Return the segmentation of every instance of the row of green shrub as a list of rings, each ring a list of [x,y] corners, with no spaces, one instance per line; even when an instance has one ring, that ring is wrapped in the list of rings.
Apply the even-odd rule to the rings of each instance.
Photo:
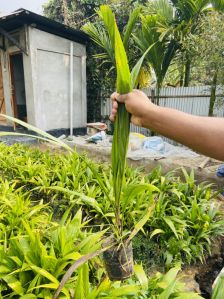
[[[83,222],[83,212],[80,208],[74,216],[70,215],[74,205],[67,205],[67,210],[59,221],[52,221],[53,212],[51,208],[41,200],[34,201],[29,199],[29,192],[24,192],[22,187],[17,189],[15,183],[10,183],[6,179],[0,178],[0,207],[1,212],[0,225],[0,298],[27,299],[51,299],[68,268],[76,262],[79,258],[100,249],[105,231],[94,232],[89,228],[88,221]],[[153,299],[158,298],[182,298],[197,299],[202,297],[190,292],[186,292],[184,286],[177,279],[178,268],[173,268],[165,275],[158,273],[149,279],[140,265],[135,265],[135,277],[124,282],[111,282],[107,277],[102,262],[99,258],[94,258],[74,272],[63,288],[59,298],[92,299],[129,298],[138,299],[149,298]]]
[[[128,216],[122,220],[126,231],[130,231],[136,223],[144,214],[150,200],[156,199],[156,204],[153,216],[149,220],[144,227],[143,236],[144,241],[142,245],[144,250],[144,243],[147,248],[157,248],[158,261],[165,262],[169,265],[177,261],[191,263],[198,259],[203,260],[204,256],[210,252],[212,239],[224,233],[224,222],[217,205],[212,199],[215,195],[210,184],[196,185],[193,172],[189,174],[183,169],[183,178],[178,177],[174,171],[163,176],[159,168],[147,175],[139,170],[127,168],[126,173],[126,184],[125,188],[129,188],[129,183],[135,186],[150,183],[159,189],[159,193],[155,191],[152,199],[147,191],[133,194],[132,189],[128,190],[128,204],[123,204],[123,213]],[[20,145],[10,147],[0,144],[0,172],[3,178],[14,184],[15,189],[21,188],[33,202],[41,200],[52,208],[54,219],[59,219],[69,206],[72,205],[71,213],[75,213],[82,206],[84,219],[89,221],[96,231],[100,228],[106,228],[114,218],[113,207],[110,200],[104,193],[98,180],[99,176],[112,194],[112,177],[110,167],[94,163],[85,157],[76,153],[70,154],[43,152]],[[97,172],[98,176],[93,173],[92,168]]]
[[[112,186],[111,171],[109,166],[95,164],[84,156],[76,153],[71,154],[44,152],[17,144],[11,147],[0,143],[0,285],[0,298],[52,298],[63,276],[71,265],[81,256],[93,252],[101,247],[102,238],[114,216],[111,204],[101,187],[98,175],[112,192]],[[150,200],[156,199],[154,214],[148,221],[141,232],[134,241],[134,248],[138,262],[150,265],[152,261],[163,264],[165,260],[168,268],[179,262],[191,262],[201,259],[210,251],[212,239],[223,234],[223,221],[216,205],[212,200],[213,193],[210,185],[196,185],[192,172],[189,176],[183,169],[184,180],[172,173],[162,177],[160,169],[156,169],[148,176],[141,171],[128,168],[126,172],[127,189],[130,195],[132,190],[128,189],[130,180],[135,185],[151,183],[155,188],[152,198],[148,192],[135,193],[128,205],[123,205],[127,216],[123,221],[126,232],[130,231],[135,224],[144,214]],[[184,287],[175,279],[179,268],[173,268],[165,275],[158,274],[152,278],[148,279],[140,265],[135,266],[136,278],[130,279],[123,283],[113,283],[108,280],[102,262],[98,257],[81,267],[72,276],[67,282],[59,298],[149,298],[153,299],[172,298],[200,298],[198,295],[184,292]]]

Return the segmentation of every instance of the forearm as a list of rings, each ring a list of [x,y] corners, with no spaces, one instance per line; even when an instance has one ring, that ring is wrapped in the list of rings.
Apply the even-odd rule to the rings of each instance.
[[[191,148],[194,150],[203,154],[220,160],[224,160],[224,119],[220,118],[215,118],[196,116],[188,114],[178,111],[174,109],[167,108],[154,106],[154,109],[149,109],[146,115],[143,125],[148,128],[162,135],[174,140]]]

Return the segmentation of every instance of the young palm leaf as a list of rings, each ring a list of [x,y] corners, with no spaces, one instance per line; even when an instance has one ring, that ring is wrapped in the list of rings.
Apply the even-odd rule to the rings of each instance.
[[[111,241],[111,237],[107,239],[110,240],[111,245],[102,248],[93,252],[84,255],[77,260],[76,260],[74,264],[72,264],[64,275],[54,295],[52,299],[57,299],[65,285],[65,284],[72,275],[76,269],[85,264],[91,259],[98,256],[108,249],[114,245]]]
[[[128,41],[135,22],[136,22],[139,9],[134,10],[129,20],[124,36],[124,42],[123,42],[115,20],[115,17],[108,5],[102,5],[98,13],[101,19],[102,19],[110,40],[110,45],[112,46],[114,53],[117,77],[116,82],[116,89],[118,93],[123,94],[130,92],[135,85],[141,66],[146,55],[150,49],[147,49],[131,72],[130,71],[127,56],[125,50],[128,45]],[[130,126],[130,115],[127,111],[124,104],[120,103],[118,105],[118,109],[114,126],[114,132],[112,148],[112,163],[113,183],[113,187],[115,202],[115,215],[117,228],[120,235],[122,235],[122,226],[120,214],[120,208],[121,194],[124,177],[125,166],[126,162],[126,157],[128,146]],[[95,42],[96,40],[96,36],[91,34],[91,30],[86,31]],[[106,52],[108,52],[106,48]]]
[[[221,299],[223,298],[224,290],[224,274],[221,274],[218,279],[212,294],[212,297],[210,298],[215,299]]]
[[[115,202],[115,211],[116,223],[120,232],[121,227],[120,216],[120,199],[123,179],[125,167],[125,162],[128,145],[130,126],[130,117],[124,105],[125,104],[118,104],[118,112],[116,117],[112,147],[112,161],[113,183]],[[116,87],[118,93],[122,94],[127,93],[131,91],[131,77],[127,58],[122,40],[119,32],[117,26],[114,15],[108,6],[101,6],[101,14],[105,25],[109,33],[110,38],[113,39],[115,54],[117,77]]]
[[[129,18],[125,31],[123,35],[123,43],[126,50],[128,48],[129,40],[133,30],[135,23],[136,25],[137,20],[139,17],[141,11],[141,7],[136,7],[130,14]]]
[[[15,118],[7,115],[1,114],[0,115],[1,116],[12,122],[14,122],[26,128],[31,131],[35,132],[39,136],[35,135],[18,133],[8,132],[0,132],[0,136],[14,136],[27,136],[35,138],[52,143],[52,144],[60,146],[66,150],[67,150],[70,152],[74,151],[72,149],[72,148],[65,143],[59,139],[46,132],[45,132],[38,128],[34,126]]]

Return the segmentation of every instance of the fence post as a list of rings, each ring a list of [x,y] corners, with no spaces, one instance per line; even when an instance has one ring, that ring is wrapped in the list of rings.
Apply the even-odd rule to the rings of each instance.
[[[153,87],[151,90],[151,102],[154,103],[155,103],[155,90]]]

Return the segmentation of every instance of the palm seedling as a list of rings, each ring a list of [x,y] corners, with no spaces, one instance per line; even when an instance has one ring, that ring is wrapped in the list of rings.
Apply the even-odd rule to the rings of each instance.
[[[117,241],[119,250],[116,251],[119,259],[121,259],[121,252],[122,248],[127,262],[127,254],[130,250],[129,246],[131,240],[147,221],[150,216],[153,209],[153,205],[151,202],[144,217],[136,224],[131,234],[127,237],[124,232],[123,227],[125,204],[133,200],[136,195],[140,192],[147,192],[151,193],[156,188],[150,185],[129,186],[124,190],[124,177],[129,137],[130,125],[130,115],[127,111],[123,103],[119,103],[114,128],[114,133],[112,147],[112,163],[113,185],[113,199],[115,220],[114,231],[114,235]],[[153,45],[148,48],[130,72],[126,51],[128,40],[131,34],[132,29],[137,18],[136,10],[131,14],[123,39],[123,41],[117,26],[114,14],[108,6],[102,5],[99,10],[98,14],[103,23],[101,30],[93,24],[89,23],[84,26],[84,31],[89,34],[93,41],[94,41],[107,52],[103,55],[104,59],[107,55],[115,64],[117,78],[116,79],[116,89],[119,94],[125,94],[131,92],[134,87],[135,87],[138,75],[145,57]],[[129,274],[124,272],[133,272],[129,267],[125,271],[121,270],[126,278]],[[120,275],[116,273],[116,279],[121,279]],[[115,255],[115,251],[113,248],[112,255]],[[104,254],[108,257],[109,257],[107,253]],[[127,247],[127,251],[125,251],[125,247]],[[102,59],[102,54],[100,56]]]

